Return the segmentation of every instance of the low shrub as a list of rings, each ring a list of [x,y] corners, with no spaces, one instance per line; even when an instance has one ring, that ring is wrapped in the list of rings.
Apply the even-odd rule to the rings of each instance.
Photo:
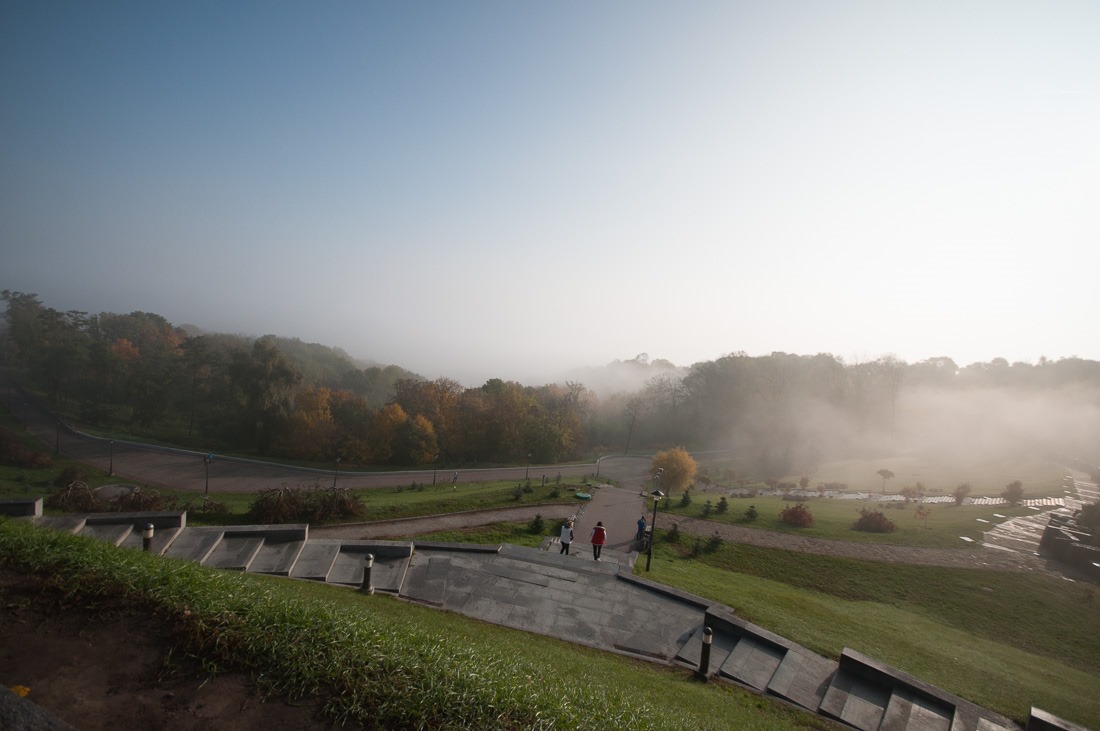
[[[799,502],[792,506],[787,506],[780,512],[779,519],[784,523],[797,527],[812,527],[815,521],[813,515],[804,503]]]
[[[99,500],[86,483],[80,482],[72,482],[57,492],[47,497],[45,501],[45,507],[66,512],[104,512],[103,502]]]
[[[51,483],[56,487],[66,487],[75,482],[86,482],[88,478],[84,471],[79,467],[75,465],[67,465]]]
[[[864,508],[860,510],[859,517],[852,526],[853,530],[875,533],[887,533],[897,531],[897,525],[888,518],[880,511]]]
[[[254,521],[265,524],[275,524],[293,522],[307,522],[312,523],[359,517],[365,513],[365,507],[361,499],[345,488],[305,489],[284,485],[279,488],[260,491],[250,507],[248,516]]]
[[[670,543],[677,544],[681,541],[681,535],[678,524],[674,523],[666,535],[666,541]]]
[[[541,514],[537,514],[530,522],[528,528],[530,533],[534,535],[541,535],[545,529],[545,522]]]
[[[754,505],[750,505],[744,512],[744,517],[750,522],[755,521],[758,517],[758,512]]]
[[[18,434],[9,428],[0,428],[0,465],[33,469],[44,469],[52,466],[52,460],[49,455],[29,449],[22,442]]]

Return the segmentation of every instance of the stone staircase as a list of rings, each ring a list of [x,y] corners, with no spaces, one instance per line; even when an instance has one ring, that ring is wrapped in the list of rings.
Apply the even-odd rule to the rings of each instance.
[[[42,516],[40,499],[34,506],[12,506],[13,501],[0,501],[0,514],[25,516],[39,526],[143,550],[150,525],[149,552],[194,561],[208,567],[310,580],[351,587],[363,587],[368,553],[373,556],[370,588],[494,623],[563,638],[574,643],[685,667],[708,679],[736,684],[862,731],[1020,731],[1013,721],[847,648],[837,660],[828,659],[736,616],[732,609],[634,575],[635,553],[619,555],[606,551],[602,562],[587,557],[559,555],[557,543],[549,538],[540,549],[408,541],[310,539],[308,525],[188,527],[184,512],[128,513]],[[1033,707],[1025,731],[1088,731]],[[704,652],[705,631],[710,630],[709,654]]]
[[[358,587],[363,583],[367,554],[373,555],[371,583],[376,590],[399,594],[413,551],[413,543],[389,541],[352,541],[309,539],[307,525],[275,525],[211,527],[187,527],[185,512],[148,512],[144,513],[109,513],[78,516],[34,516],[35,525],[110,542],[117,546],[143,549],[144,543],[143,532],[152,524],[153,531],[149,552],[159,555],[189,560],[211,568],[281,576]]]
[[[1009,731],[1019,728],[1012,721],[850,649],[844,649],[838,662],[828,659],[720,609],[707,609],[703,626],[685,643],[676,656],[678,662],[700,669],[704,638],[704,626],[712,630],[708,676],[726,680],[781,699],[807,710],[836,720],[861,731]]]

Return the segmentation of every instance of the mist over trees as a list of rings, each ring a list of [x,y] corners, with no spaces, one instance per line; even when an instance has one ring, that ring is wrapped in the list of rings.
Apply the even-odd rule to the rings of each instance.
[[[664,449],[727,450],[738,458],[743,476],[760,478],[812,473],[824,461],[915,453],[974,458],[1007,454],[1062,455],[1100,462],[1100,362],[1075,358],[1011,364],[1002,359],[961,367],[946,356],[910,364],[891,356],[849,363],[829,354],[730,354],[686,368],[642,355],[585,372],[599,388],[578,379],[535,387],[495,378],[470,389],[447,377],[428,381],[395,365],[361,367],[343,351],[294,339],[217,334],[176,327],[157,314],[60,312],[44,306],[34,294],[3,291],[7,307],[0,336],[0,364],[43,395],[58,412],[95,428],[151,436],[210,451],[236,451],[308,460],[383,465],[543,463],[592,458],[592,454]]]

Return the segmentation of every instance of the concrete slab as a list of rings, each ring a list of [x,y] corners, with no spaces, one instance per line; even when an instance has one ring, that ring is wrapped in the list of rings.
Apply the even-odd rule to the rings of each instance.
[[[284,576],[289,575],[306,544],[305,540],[295,540],[279,541],[265,540],[262,546],[249,567],[249,572]]]
[[[1026,727],[1026,731],[1089,731],[1085,727],[1072,723],[1036,707],[1032,707],[1030,713],[1029,719]]]
[[[134,526],[127,523],[122,524],[92,523],[86,523],[79,535],[92,538],[113,544],[119,546],[133,530]]]
[[[942,705],[934,700],[915,693],[905,688],[899,688],[892,694],[879,727],[879,731],[950,731],[954,715],[954,708]]]
[[[209,554],[203,564],[210,567],[230,570],[247,571],[252,561],[262,547],[264,540],[262,535],[254,534],[244,534],[225,532],[222,538]]]
[[[720,668],[719,673],[758,690],[765,690],[779,666],[785,654],[786,650],[752,636],[741,636],[725,663]]]
[[[156,555],[163,555],[168,546],[176,540],[181,532],[188,529],[179,527],[167,527],[155,529],[150,548],[151,552]],[[119,545],[123,547],[142,550],[144,546],[144,540],[143,531],[135,528]]]
[[[973,731],[1018,731],[1016,726],[1005,726],[984,718],[978,718]],[[952,731],[960,731],[958,725],[952,727]]]
[[[162,555],[170,556],[203,563],[221,539],[224,532],[221,528],[193,528],[182,531],[167,547]]]
[[[767,690],[773,694],[814,712],[819,708],[831,681],[839,666],[837,662],[823,657],[802,648],[788,650],[768,685]]]
[[[63,515],[59,516],[44,516],[34,519],[34,524],[40,527],[76,534],[80,533],[86,523],[86,519],[82,516]]]
[[[327,577],[340,550],[340,541],[311,540],[306,543],[290,573],[290,577],[320,581],[326,581]]]
[[[43,500],[40,496],[35,498],[8,498],[0,499],[0,515],[14,517],[38,517],[42,516],[43,510]]]
[[[712,633],[712,640],[708,675],[714,675],[721,666],[725,663],[737,642],[737,638],[725,633]],[[700,625],[688,640],[675,655],[675,659],[694,668],[698,668],[701,661],[704,625]]]
[[[819,710],[823,714],[844,722],[862,731],[877,731],[884,715],[891,693],[889,689],[880,684],[846,671],[842,668],[834,677],[832,682],[826,693]]]

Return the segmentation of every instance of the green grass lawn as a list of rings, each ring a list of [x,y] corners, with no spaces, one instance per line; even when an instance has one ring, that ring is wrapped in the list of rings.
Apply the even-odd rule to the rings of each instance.
[[[1061,496],[1063,469],[1049,462],[1032,457],[1011,457],[964,460],[902,455],[887,458],[843,460],[823,464],[803,473],[792,473],[779,478],[783,482],[797,483],[802,476],[808,477],[810,489],[824,483],[845,483],[849,492],[882,492],[883,482],[877,471],[887,469],[896,475],[886,482],[886,492],[897,493],[904,487],[923,483],[928,494],[950,495],[959,483],[971,483],[973,496],[999,496],[1007,484],[1015,480],[1021,480],[1027,497]],[[725,470],[739,471],[740,464],[735,460],[704,460],[700,465],[717,483],[732,487],[729,480],[721,477]],[[762,481],[749,482],[748,487],[765,487]]]
[[[975,544],[962,541],[959,536],[966,536],[977,542],[981,542],[982,534],[1007,519],[1036,512],[1024,507],[935,504],[924,506],[930,511],[927,520],[918,520],[915,515],[916,505],[911,503],[899,510],[891,504],[868,500],[813,498],[804,501],[815,519],[815,525],[807,528],[796,528],[780,521],[778,517],[782,510],[797,501],[785,501],[781,496],[759,496],[751,498],[727,498],[728,508],[725,513],[710,512],[707,520],[753,528],[836,540],[893,545],[974,549]],[[707,500],[716,508],[723,491],[711,487],[707,493],[697,488],[691,492],[692,502],[687,508],[680,507],[680,493],[673,498],[670,513],[658,513],[658,524],[664,515],[682,515],[701,519]],[[852,526],[862,508],[882,511],[897,527],[897,531],[889,533],[870,533],[853,530]],[[750,505],[755,506],[758,516],[755,521],[749,521],[744,514]]]
[[[1064,470],[1044,460],[1026,457],[961,461],[912,456],[900,456],[873,460],[850,460],[827,463],[807,475],[813,488],[820,483],[848,483],[849,491],[882,492],[883,482],[877,471],[887,469],[894,473],[895,477],[886,481],[886,492],[898,493],[903,487],[922,483],[930,494],[950,495],[959,483],[971,483],[973,496],[999,496],[1007,484],[1015,480],[1021,480],[1027,497],[1062,496],[1061,480],[1064,474]],[[783,480],[797,483],[801,475],[787,475]]]
[[[1100,597],[1095,586],[1032,575],[866,562],[728,545],[700,559],[689,560],[662,544],[646,577],[727,604],[747,619],[825,655],[835,657],[848,646],[945,689],[1018,720],[1026,719],[1031,704],[1063,717],[1093,727],[1100,725]]]
[[[52,589],[85,607],[108,601],[116,613],[121,599],[158,612],[174,624],[180,651],[203,659],[205,666],[248,672],[268,690],[294,698],[321,697],[333,718],[366,728],[542,729],[578,728],[759,730],[836,729],[835,725],[760,696],[721,684],[699,684],[686,671],[669,669],[399,601],[385,595],[368,596],[328,585],[216,570],[30,526],[24,522],[0,519],[0,565],[39,577],[64,576]]]

